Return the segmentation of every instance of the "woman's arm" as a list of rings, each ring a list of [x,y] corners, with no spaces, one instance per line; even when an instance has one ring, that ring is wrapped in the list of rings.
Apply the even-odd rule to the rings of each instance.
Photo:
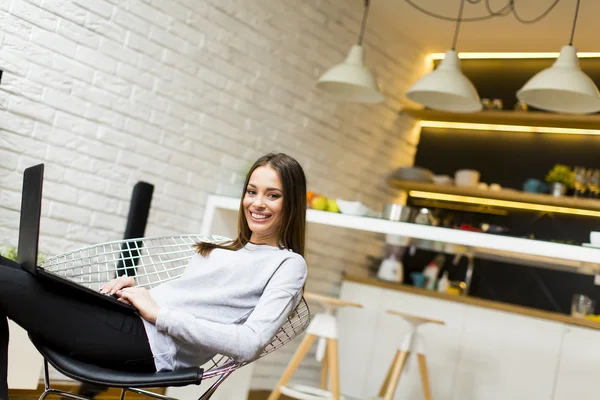
[[[242,362],[249,361],[257,357],[274,336],[300,301],[302,290],[306,277],[306,265],[302,257],[294,257],[285,261],[271,278],[257,305],[243,324],[223,324],[196,318],[189,313],[174,309],[161,308],[156,321],[157,329],[187,343],[199,346]]]

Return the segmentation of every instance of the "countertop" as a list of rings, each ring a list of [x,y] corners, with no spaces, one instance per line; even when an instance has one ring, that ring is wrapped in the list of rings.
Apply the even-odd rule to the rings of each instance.
[[[389,289],[445,300],[467,304],[526,316],[564,323],[570,325],[583,327],[600,330],[600,322],[596,322],[559,313],[546,311],[489,300],[466,296],[461,296],[431,291],[407,285],[383,281],[375,278],[344,274],[342,279],[345,281],[354,282]]]

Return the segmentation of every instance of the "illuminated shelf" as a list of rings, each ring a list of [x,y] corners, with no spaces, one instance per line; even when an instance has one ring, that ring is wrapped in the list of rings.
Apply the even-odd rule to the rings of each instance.
[[[502,208],[527,209],[542,211],[582,215],[594,217],[600,217],[600,200],[589,199],[566,196],[556,197],[546,194],[528,193],[510,189],[504,189],[496,191],[474,188],[459,187],[451,185],[446,185],[389,179],[388,184],[392,187],[404,190],[414,197],[442,201],[455,201],[460,203],[462,199],[467,199],[465,203],[489,205]],[[497,204],[488,204],[495,203],[494,200],[498,200]],[[557,209],[547,209],[548,207]]]
[[[402,236],[414,239],[413,243],[416,247],[428,248],[455,254],[467,250],[477,257],[504,261],[545,268],[561,270],[584,274],[600,273],[600,249],[508,236],[498,235],[404,222],[395,222],[383,219],[356,216],[309,209],[306,214],[307,224],[319,224],[342,228]],[[201,233],[235,237],[237,224],[237,215],[240,202],[239,198],[217,195],[209,195],[206,204]]]
[[[461,124],[501,125],[510,126],[537,127],[559,128],[577,130],[593,130],[600,134],[600,114],[584,115],[563,114],[532,111],[483,111],[472,113],[456,113],[406,107],[399,112],[402,114],[406,114],[421,121],[444,122],[451,124]],[[589,132],[571,132],[584,134]]]

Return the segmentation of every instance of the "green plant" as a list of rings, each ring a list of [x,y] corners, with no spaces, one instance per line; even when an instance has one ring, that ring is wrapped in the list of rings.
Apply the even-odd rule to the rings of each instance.
[[[14,246],[7,246],[9,247],[0,248],[0,255],[14,261],[17,261],[17,248]],[[47,255],[42,254],[38,254],[38,264],[42,263],[47,257]]]
[[[546,182],[551,183],[561,183],[569,188],[573,187],[574,175],[573,170],[568,166],[561,164],[556,164],[547,174],[545,178]]]
[[[15,261],[17,260],[17,250],[15,246],[10,246],[3,249],[0,249],[0,255],[12,260]]]

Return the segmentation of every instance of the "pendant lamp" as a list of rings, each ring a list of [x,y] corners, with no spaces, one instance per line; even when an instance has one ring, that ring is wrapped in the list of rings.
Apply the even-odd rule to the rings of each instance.
[[[358,44],[353,46],[344,62],[333,67],[324,73],[319,79],[316,86],[339,100],[366,103],[377,103],[381,102],[385,99],[379,90],[375,77],[366,67],[363,62],[363,49],[362,44],[369,7],[369,0],[365,0],[365,8],[362,21]]]
[[[452,50],[446,51],[444,58],[436,69],[423,77],[418,81],[406,92],[406,96],[411,100],[424,106],[435,110],[455,112],[474,112],[482,110],[482,105],[476,89],[470,81],[462,72],[460,68],[460,61],[455,49],[463,11],[465,0],[461,0],[457,22],[453,41]]]
[[[562,47],[559,57],[552,66],[537,73],[517,92],[517,98],[531,106],[544,110],[565,113],[577,113],[582,114],[600,112],[600,95],[594,82],[580,68],[576,50],[572,45],[579,6],[578,0],[572,30],[570,44]]]

